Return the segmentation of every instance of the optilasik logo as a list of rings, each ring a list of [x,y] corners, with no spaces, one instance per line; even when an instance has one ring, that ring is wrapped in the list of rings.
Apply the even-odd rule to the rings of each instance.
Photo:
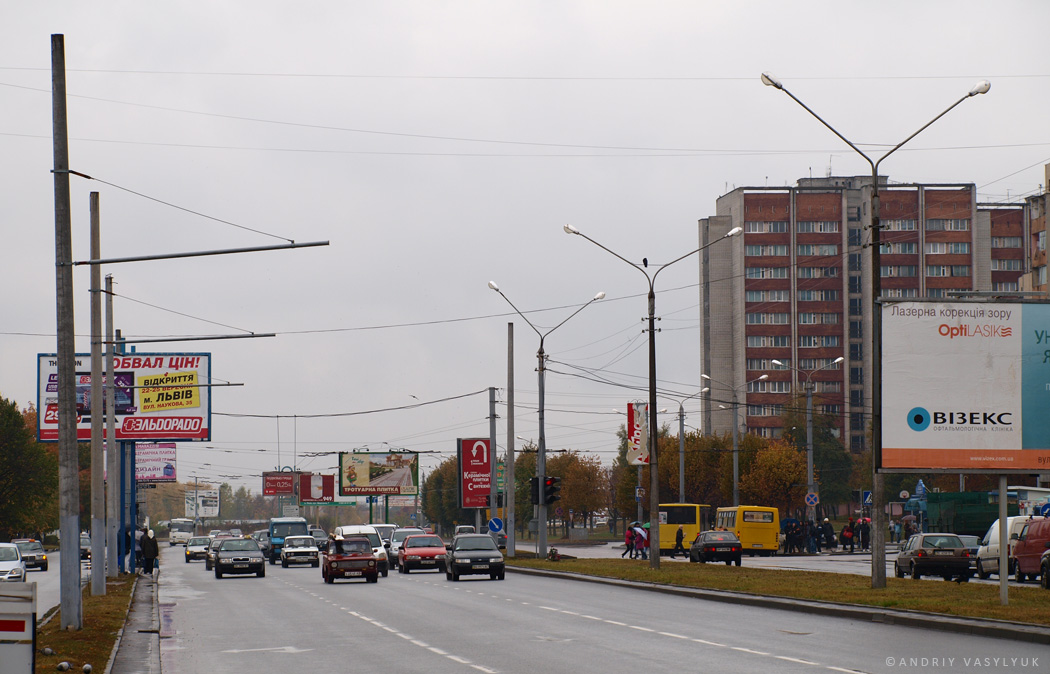
[[[931,412],[923,407],[915,407],[908,412],[907,419],[910,428],[917,432],[925,431],[932,423],[935,427],[940,426],[953,426],[959,428],[988,428],[992,430],[1012,426],[1012,412],[971,412],[959,411],[945,412],[937,411]]]
[[[963,324],[956,326],[950,326],[947,324],[941,324],[938,328],[938,334],[942,336],[946,336],[950,339],[969,337],[1012,337],[1012,328],[998,324]]]

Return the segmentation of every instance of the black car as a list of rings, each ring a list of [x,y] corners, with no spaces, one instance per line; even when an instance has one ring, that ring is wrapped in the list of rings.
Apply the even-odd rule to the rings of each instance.
[[[909,573],[913,579],[919,579],[923,575],[940,575],[946,580],[956,579],[965,583],[973,574],[970,565],[970,551],[957,535],[950,533],[923,533],[912,535],[901,549],[894,564],[896,578],[902,578]]]
[[[217,557],[217,552],[219,545],[225,540],[229,540],[226,538],[212,538],[208,546],[205,556],[205,570],[209,571],[213,570],[215,561]]]
[[[86,533],[80,533],[80,560],[90,560],[91,556],[91,541],[90,536]]]
[[[699,533],[689,549],[689,556],[690,562],[699,563],[718,561],[724,561],[727,566],[733,564],[740,567],[742,554],[742,543],[733,532],[712,530]]]
[[[250,538],[227,538],[221,540],[215,554],[214,569],[216,578],[222,578],[224,574],[248,574],[253,573],[259,577],[265,577],[265,564],[266,560],[257,542]]]
[[[445,566],[447,579],[457,581],[461,575],[489,575],[492,580],[503,580],[505,576],[505,564],[503,556],[491,536],[483,534],[462,534],[455,537],[447,548]]]
[[[261,529],[263,530],[258,530],[252,533],[252,537],[257,541],[264,555],[269,555],[270,543],[269,533],[268,529]]]

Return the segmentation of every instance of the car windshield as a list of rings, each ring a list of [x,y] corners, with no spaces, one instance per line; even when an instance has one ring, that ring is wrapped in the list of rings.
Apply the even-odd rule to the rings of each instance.
[[[370,543],[364,539],[342,540],[335,539],[336,554],[369,554],[372,552]]]
[[[416,536],[411,536],[405,540],[404,547],[409,548],[440,547],[444,547],[442,540],[437,536],[414,535]]]
[[[24,542],[20,542],[16,544],[19,550],[23,552],[34,552],[41,551],[42,547],[40,543],[35,541],[28,541]]]
[[[91,542],[90,537],[86,536],[87,535],[82,535],[80,538],[80,542],[81,546],[90,546]]]
[[[189,546],[205,546],[210,543],[210,539],[206,537],[197,537],[189,540],[188,543]]]
[[[931,535],[924,538],[922,543],[922,547],[927,548],[961,548],[965,547],[957,535]]]
[[[391,541],[400,543],[407,537],[412,535],[423,534],[422,530],[418,529],[408,529],[404,530],[396,530],[392,535]]]
[[[457,541],[455,549],[463,551],[478,550],[488,550],[497,551],[496,543],[490,538],[486,536],[470,537]]]
[[[315,541],[312,537],[308,538],[304,537],[293,537],[285,540],[285,548],[301,548],[314,547]]]
[[[19,558],[19,553],[16,547],[0,547],[0,561],[8,562],[9,561],[17,561]]]
[[[229,539],[212,539],[209,544],[210,549],[216,549],[220,546],[222,542]]]
[[[958,535],[959,539],[962,541],[965,546],[970,547],[977,547],[980,545],[979,540],[977,536],[967,535]]]
[[[309,535],[307,527],[305,523],[275,523],[273,526],[273,537],[283,538],[294,535]]]
[[[258,551],[258,543],[251,539],[235,538],[230,538],[221,542],[219,550],[224,551]]]
[[[725,541],[732,542],[737,540],[736,536],[730,532],[712,532],[704,535],[704,540],[709,542],[716,541]]]

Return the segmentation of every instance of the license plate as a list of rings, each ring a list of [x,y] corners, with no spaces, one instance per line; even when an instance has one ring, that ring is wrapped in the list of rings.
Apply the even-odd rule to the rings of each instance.
[[[953,553],[955,552],[948,550],[939,550],[934,553],[935,555],[948,556],[955,554]]]
[[[437,560],[430,559],[428,560],[422,560],[421,559],[420,564],[435,564]]]
[[[353,576],[361,576],[363,572],[359,571],[349,571],[346,575]]]
[[[763,546],[763,544],[759,543],[756,543],[752,544],[753,549],[754,548],[762,548]]]
[[[488,569],[490,565],[486,564],[476,564],[471,566],[472,569]]]
[[[235,564],[234,563],[233,568],[239,568],[237,569],[244,568],[248,568],[249,565],[247,564]]]

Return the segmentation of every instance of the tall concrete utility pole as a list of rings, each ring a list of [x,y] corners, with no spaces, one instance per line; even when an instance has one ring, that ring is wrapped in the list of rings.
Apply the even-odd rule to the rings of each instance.
[[[60,625],[78,630],[83,627],[82,602],[80,589],[79,532],[79,498],[75,372],[74,317],[68,145],[66,107],[64,35],[54,33],[51,37],[52,58],[53,118],[53,163],[55,214],[56,269],[57,367],[59,490],[60,573]]]
[[[516,489],[514,439],[514,373],[513,362],[514,340],[513,322],[508,322],[508,369],[507,392],[507,454],[505,474],[506,486],[506,522],[507,544],[506,553],[508,557],[515,557]]]
[[[113,280],[111,275],[107,275],[105,280],[106,286],[106,306],[105,313],[107,350],[106,355],[106,423],[107,471],[109,478],[107,482],[107,576],[115,579],[119,574],[120,566],[120,551],[123,537],[120,526],[120,461],[119,446],[115,439],[115,377],[114,356],[115,352],[113,318]]]
[[[103,461],[103,408],[105,396],[102,369],[102,321],[101,298],[101,270],[99,265],[93,265],[90,272],[91,374],[91,402],[90,406],[91,426],[91,553],[93,561],[91,571],[91,591],[93,596],[106,595],[106,566],[102,561],[106,559],[104,467]],[[99,192],[91,192],[89,196],[90,212],[90,253],[92,259],[100,259],[100,225]]]

